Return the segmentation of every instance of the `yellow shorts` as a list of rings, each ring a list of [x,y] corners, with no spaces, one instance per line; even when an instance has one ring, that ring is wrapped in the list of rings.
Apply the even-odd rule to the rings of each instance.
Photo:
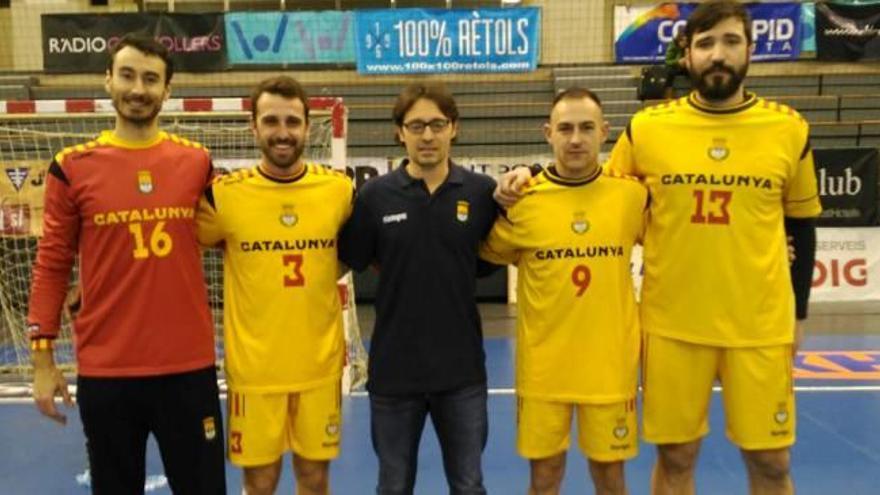
[[[611,462],[634,458],[638,452],[637,418],[635,400],[609,404],[588,404],[546,401],[518,396],[517,421],[517,448],[520,455],[529,459],[538,459],[550,457],[567,450],[569,446],[573,410],[577,410],[578,444],[585,456],[592,460],[602,462]]]
[[[229,431],[227,448],[230,461],[239,466],[258,466],[276,462],[285,452],[292,451],[301,457],[312,460],[329,460],[338,456],[341,431],[341,390],[339,380],[316,388],[293,393],[240,393],[230,388],[227,399]]]
[[[648,334],[645,341],[643,371],[644,410],[643,429],[645,441],[657,444],[691,442],[704,436],[709,432],[708,417],[712,388],[716,378],[721,382],[728,438],[740,448],[750,450],[774,449],[791,446],[795,440],[796,416],[791,349],[790,344],[747,348],[724,348],[695,344]]]

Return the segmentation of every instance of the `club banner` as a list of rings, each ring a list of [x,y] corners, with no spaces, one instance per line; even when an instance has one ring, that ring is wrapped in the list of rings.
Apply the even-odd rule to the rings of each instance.
[[[838,60],[845,61],[868,60],[880,60],[880,5],[842,5],[819,2],[815,5],[817,58],[821,60]]]
[[[811,301],[880,301],[880,228],[817,228],[817,239],[816,260],[813,275]]]
[[[614,13],[615,47],[615,62],[620,63],[648,63],[663,62],[667,46],[678,32],[684,28],[687,18],[696,7],[696,3],[671,3],[667,2],[651,7],[615,6]],[[748,3],[747,7],[752,18],[752,28],[755,45],[752,61],[770,61],[795,60],[799,57],[801,48],[802,26],[801,4],[792,2],[782,3]]]
[[[814,157],[823,212],[818,222],[820,226],[840,227],[845,226],[874,226],[878,224],[878,207],[877,203],[878,169],[880,162],[877,148],[843,148],[839,149],[814,149]]]
[[[45,14],[41,17],[42,31],[44,71],[52,73],[84,73],[105,72],[107,65],[108,52],[125,33],[138,32],[152,35],[171,52],[176,71],[185,72],[219,71],[227,68],[223,14]]]
[[[0,166],[2,173],[0,177],[0,237],[40,236],[42,232],[42,224],[44,185],[49,163],[43,160],[4,161]]]
[[[354,14],[350,12],[327,11],[323,12],[302,12],[292,13],[270,12],[251,13],[247,12],[225,14],[226,32],[230,34],[227,46],[229,63],[233,65],[272,64],[295,64],[299,65],[318,64],[351,64],[355,63],[354,38]]]
[[[494,73],[535,71],[537,64],[539,50],[540,8],[505,8],[472,10],[426,9],[356,10],[357,72],[364,74],[461,73]]]

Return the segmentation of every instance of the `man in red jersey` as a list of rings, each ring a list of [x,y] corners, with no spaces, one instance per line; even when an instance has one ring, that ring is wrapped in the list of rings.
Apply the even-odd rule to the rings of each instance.
[[[74,323],[78,372],[78,403],[87,442],[93,493],[142,493],[144,488],[146,439],[151,432],[156,438],[172,490],[177,493],[225,493],[223,432],[216,381],[213,329],[196,238],[195,207],[211,173],[211,157],[201,145],[158,130],[158,114],[169,95],[173,67],[166,49],[151,38],[127,35],[112,49],[105,85],[116,110],[115,127],[92,141],[63,150],[55,156],[47,177],[43,237],[40,241],[31,290],[28,320],[34,366],[33,397],[40,412],[63,425],[67,418],[55,408],[54,396],[61,393],[68,405],[72,404],[65,380],[55,365],[52,350],[74,260],[79,257],[82,304]]]

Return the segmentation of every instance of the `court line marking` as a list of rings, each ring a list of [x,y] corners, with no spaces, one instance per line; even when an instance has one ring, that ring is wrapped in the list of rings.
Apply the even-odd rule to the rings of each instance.
[[[880,462],[880,457],[868,446],[858,444],[846,435],[842,434],[838,429],[815,416],[808,410],[802,408],[797,411],[799,423],[803,424],[804,421],[809,421],[819,428],[832,436],[860,454],[875,462]]]
[[[807,393],[829,393],[852,392],[880,392],[880,385],[827,386],[802,385],[793,387],[796,392]],[[14,404],[33,403],[32,397],[22,396],[16,397],[0,397],[0,404]],[[515,395],[515,389],[511,388],[489,388],[488,394],[494,396],[511,396]],[[361,390],[349,393],[348,397],[361,398],[368,397],[368,392]],[[721,387],[715,386],[712,392],[717,393],[721,392]],[[222,391],[219,398],[224,399],[228,396]],[[71,386],[72,393],[75,393],[75,387]]]

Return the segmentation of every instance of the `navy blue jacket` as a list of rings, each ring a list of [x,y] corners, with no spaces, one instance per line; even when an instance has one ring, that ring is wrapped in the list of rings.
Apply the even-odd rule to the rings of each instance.
[[[495,181],[452,164],[446,181],[431,195],[422,180],[413,178],[405,171],[405,162],[389,174],[371,179],[358,192],[352,215],[340,234],[338,255],[344,263],[359,272],[372,264],[378,266],[379,278],[376,296],[376,321],[370,348],[368,390],[374,393],[390,395],[447,391],[486,381],[485,362],[481,324],[475,300],[479,244],[488,234],[496,217],[497,207],[492,197]]]

